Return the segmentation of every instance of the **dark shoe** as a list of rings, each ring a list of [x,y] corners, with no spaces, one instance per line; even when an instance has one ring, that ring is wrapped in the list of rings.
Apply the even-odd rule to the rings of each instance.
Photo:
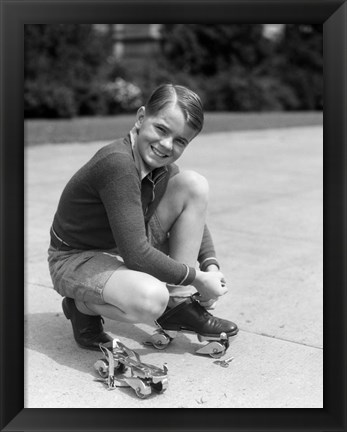
[[[178,331],[187,331],[194,332],[202,336],[211,337],[219,336],[222,332],[226,333],[228,337],[235,336],[238,332],[238,328],[236,324],[227,320],[215,317],[206,310],[194,296],[193,296],[171,309],[167,309],[161,317],[157,319],[158,324],[165,330]]]
[[[62,302],[63,311],[67,319],[71,320],[75,340],[80,347],[92,350],[100,350],[99,344],[112,341],[111,337],[103,331],[102,318],[100,315],[96,316],[87,315],[80,312],[76,307],[74,299],[65,297]]]

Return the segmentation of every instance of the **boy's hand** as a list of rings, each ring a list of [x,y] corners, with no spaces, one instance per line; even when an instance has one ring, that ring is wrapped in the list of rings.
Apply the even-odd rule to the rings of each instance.
[[[212,299],[216,299],[221,296],[227,293],[228,289],[227,289],[225,281],[224,276],[219,270],[215,271],[210,270],[206,272],[198,271],[195,279],[192,284],[197,290],[200,294],[202,303]]]
[[[206,309],[211,310],[215,309],[218,298],[210,299],[205,299],[201,297],[201,294],[199,300],[201,305],[206,308]],[[219,267],[218,266],[214,264],[209,264],[204,271],[208,272],[219,271]]]

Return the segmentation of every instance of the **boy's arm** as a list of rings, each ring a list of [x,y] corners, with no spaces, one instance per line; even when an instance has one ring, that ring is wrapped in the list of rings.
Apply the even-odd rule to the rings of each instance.
[[[219,270],[220,266],[216,256],[214,245],[211,234],[206,224],[205,225],[201,245],[198,257],[198,261],[200,265],[200,270],[203,271]]]
[[[200,266],[200,270],[205,272],[216,271],[220,271],[220,266],[217,259],[213,242],[212,237],[207,225],[205,225],[202,242],[199,253],[198,259]],[[205,301],[201,300],[200,302],[205,308],[209,310],[213,310],[216,305],[217,299],[210,299],[212,300]]]

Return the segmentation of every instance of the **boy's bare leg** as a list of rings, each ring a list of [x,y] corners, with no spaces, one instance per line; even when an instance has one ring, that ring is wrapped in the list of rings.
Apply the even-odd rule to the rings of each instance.
[[[200,247],[205,223],[208,200],[208,184],[205,178],[198,174],[192,171],[184,171],[170,179],[166,192],[157,209],[157,215],[165,232],[170,232],[170,257],[178,261],[194,267],[196,263],[198,254]]]
[[[135,323],[148,323],[152,324],[164,311],[170,298],[165,284],[150,275],[128,269],[124,266],[115,271],[109,279],[106,284],[103,291],[103,296],[106,304],[102,305],[87,303],[76,303],[77,308],[83,313],[88,314],[97,314],[116,321]]]
[[[208,201],[209,188],[206,179],[200,175],[192,171],[183,171],[170,179],[166,192],[159,205],[156,213],[165,232],[170,232],[169,243],[169,251],[170,257],[191,267],[195,267],[201,244],[206,217]],[[168,285],[170,293],[170,301],[169,305],[173,306],[197,290],[193,287]]]

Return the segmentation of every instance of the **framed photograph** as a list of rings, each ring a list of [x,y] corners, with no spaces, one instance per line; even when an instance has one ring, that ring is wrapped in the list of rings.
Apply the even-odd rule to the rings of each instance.
[[[58,431],[88,430],[143,431],[266,431],[270,430],[303,431],[346,431],[346,330],[346,201],[347,133],[346,122],[347,88],[346,84],[347,68],[347,3],[343,0],[246,0],[204,1],[192,0],[138,1],[50,0],[45,2],[1,0],[1,125],[1,181],[1,229],[0,233],[1,249],[0,258],[1,292],[1,398],[0,426],[2,431]],[[25,199],[27,176],[24,149],[25,130],[23,120],[24,26],[30,24],[128,23],[133,21],[141,18],[139,24],[146,22],[190,22],[212,24],[301,23],[323,24],[324,93],[323,127],[323,175],[324,179],[323,202],[323,307],[324,311],[323,380],[323,407],[257,408],[251,406],[236,408],[222,404],[210,409],[204,405],[204,400],[196,401],[198,410],[181,406],[158,408],[153,397],[151,408],[143,408],[140,402],[126,408],[114,406],[95,409],[67,408],[29,408],[25,406],[24,384],[25,378],[24,350],[26,329],[24,296],[25,280],[25,261],[27,257]],[[83,389],[93,397],[93,387],[96,383],[92,381],[83,384]],[[186,380],[179,392],[189,392],[190,383]],[[41,342],[40,358],[45,358],[46,352]],[[207,376],[201,378],[201,387],[209,383]],[[39,396],[44,400],[47,382]],[[36,367],[45,368],[44,361]],[[50,397],[54,397],[55,391],[52,387]],[[37,337],[44,335],[42,327]],[[54,314],[47,314],[47,319],[52,318]],[[56,377],[56,370],[50,373]]]

